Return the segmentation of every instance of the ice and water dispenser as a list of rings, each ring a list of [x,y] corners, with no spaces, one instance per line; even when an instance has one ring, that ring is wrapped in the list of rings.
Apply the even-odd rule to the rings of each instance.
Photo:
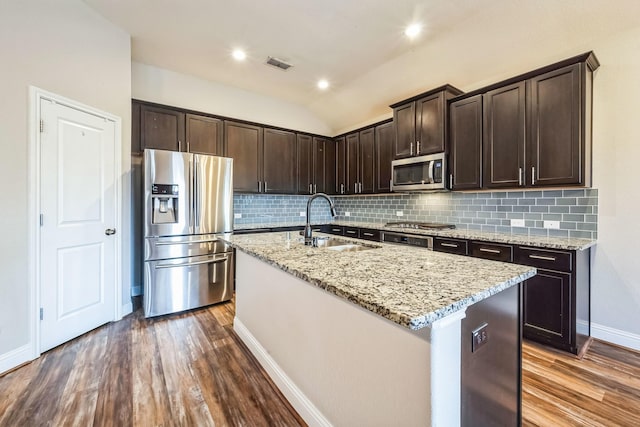
[[[179,189],[177,184],[152,184],[152,223],[157,224],[178,223],[178,207]]]

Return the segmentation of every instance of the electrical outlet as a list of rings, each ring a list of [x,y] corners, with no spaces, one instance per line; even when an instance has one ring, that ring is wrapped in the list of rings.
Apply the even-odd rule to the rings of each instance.
[[[560,227],[560,221],[551,221],[545,220],[543,223],[544,228],[551,229],[559,229]]]
[[[242,214],[240,213],[235,213],[234,215],[234,219],[240,219],[242,218]]]
[[[472,332],[472,352],[476,351],[482,346],[486,344],[489,338],[488,329],[488,324],[485,323],[481,326],[473,331]]]
[[[300,217],[306,217],[306,212],[304,211],[300,211],[299,214]]]
[[[525,220],[523,219],[511,219],[511,223],[510,223],[512,227],[525,227]]]
[[[349,212],[345,212],[345,214],[343,214],[347,217],[350,217],[351,215],[351,213]]]
[[[396,216],[401,217],[404,215],[403,211],[396,211]]]

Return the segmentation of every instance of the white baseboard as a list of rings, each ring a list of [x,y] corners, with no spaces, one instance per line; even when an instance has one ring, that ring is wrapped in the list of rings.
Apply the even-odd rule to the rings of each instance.
[[[7,353],[0,355],[0,374],[1,374],[22,364],[26,362],[30,361],[34,359],[32,352],[32,346],[28,344],[21,347],[15,349]]]
[[[594,338],[632,349],[640,352],[640,335],[635,334],[591,322],[591,336]]]
[[[236,316],[234,319],[234,330],[252,353],[290,403],[309,426],[330,427],[333,426],[287,375],[250,332]]]

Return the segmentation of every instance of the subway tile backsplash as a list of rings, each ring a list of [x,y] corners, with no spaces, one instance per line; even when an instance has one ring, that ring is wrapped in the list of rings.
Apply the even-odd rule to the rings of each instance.
[[[540,236],[569,237],[597,239],[597,219],[598,189],[567,189],[557,190],[427,193],[393,194],[362,196],[333,196],[338,213],[336,220],[361,222],[419,221],[455,224],[457,228],[475,230]],[[242,218],[234,220],[236,225],[246,224],[303,222],[305,218],[299,215],[306,210],[307,196],[247,195],[239,194],[234,196],[234,212],[242,214]],[[312,204],[312,221],[317,222],[328,222],[332,220],[326,200],[318,199]],[[560,229],[544,229],[544,221],[559,221]],[[511,227],[511,219],[525,220],[525,227]]]

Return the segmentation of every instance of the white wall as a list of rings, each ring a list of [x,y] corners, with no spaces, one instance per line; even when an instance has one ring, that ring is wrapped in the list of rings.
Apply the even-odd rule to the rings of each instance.
[[[318,117],[305,108],[288,102],[214,82],[205,80],[133,61],[132,66],[132,98],[168,105],[244,120],[328,136],[332,136],[332,129]]]
[[[598,243],[592,254],[592,335],[620,344],[640,349],[640,248],[640,189],[640,126],[638,101],[640,94],[640,27],[596,42],[593,48],[602,65],[596,72],[594,87],[593,154],[594,187],[599,189]]]
[[[0,55],[2,62],[0,69],[0,178],[2,185],[2,237],[0,241],[0,359],[29,343],[29,320],[35,318],[35,313],[30,313],[28,281],[28,181],[27,159],[28,141],[28,86],[32,85],[111,113],[122,118],[123,178],[128,179],[130,159],[130,38],[125,32],[115,27],[78,0],[24,0],[0,2]],[[130,269],[128,243],[123,254],[123,302],[129,299]],[[125,185],[122,238],[127,242],[129,237],[129,185]]]

